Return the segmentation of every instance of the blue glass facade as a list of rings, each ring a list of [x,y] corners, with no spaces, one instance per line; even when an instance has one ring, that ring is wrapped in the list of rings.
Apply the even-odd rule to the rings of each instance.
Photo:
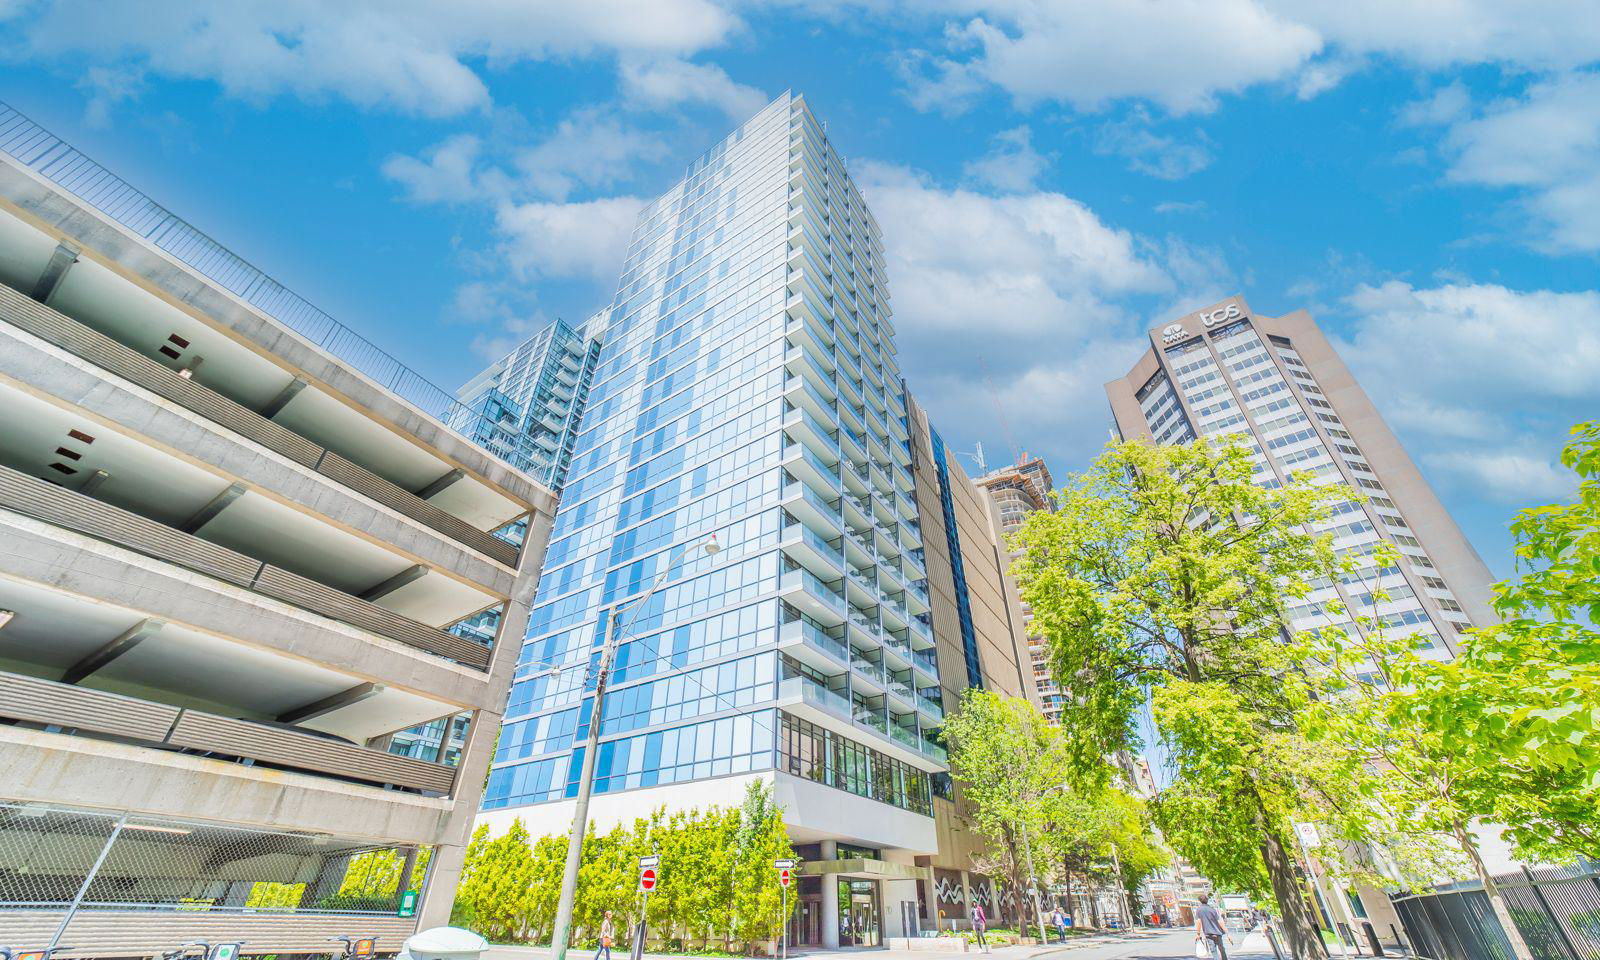
[[[601,348],[588,328],[600,324],[598,318],[578,330],[558,319],[474,378],[457,393],[461,403],[459,416],[450,424],[475,441],[521,467],[559,493],[569,470],[578,427],[583,420],[589,383]]]
[[[931,431],[930,436],[937,481],[955,589],[955,599],[960,627],[963,654],[969,686],[982,688],[983,684],[979,652],[972,617],[954,504],[950,490],[949,468],[945,446],[937,431]]]
[[[928,781],[944,770],[942,752],[931,740],[942,711],[902,386],[894,354],[881,236],[844,166],[803,101],[785,94],[690,166],[685,178],[640,214],[614,301],[607,309],[587,398],[484,803],[491,810],[573,797],[592,710],[592,671],[606,629],[618,630],[618,650],[601,723],[595,790],[604,793],[779,768],[920,814],[929,812]],[[723,549],[713,556],[692,548],[714,534]]]

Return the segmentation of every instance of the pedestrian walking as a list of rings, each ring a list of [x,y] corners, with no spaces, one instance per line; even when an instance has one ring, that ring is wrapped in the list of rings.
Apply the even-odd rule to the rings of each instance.
[[[1199,905],[1195,911],[1196,957],[1209,956],[1211,960],[1228,960],[1227,951],[1223,944],[1224,937],[1231,946],[1233,941],[1223,922],[1223,918],[1218,910],[1209,904],[1209,894],[1202,893],[1198,895]]]
[[[1058,932],[1059,942],[1065,943],[1067,939],[1067,932],[1068,924],[1067,917],[1059,906],[1055,908],[1053,915],[1053,922]]]
[[[595,960],[599,960],[603,953],[606,960],[611,960],[611,950],[614,934],[614,925],[612,911],[606,911],[599,930],[599,942],[595,955]]]
[[[971,913],[971,919],[978,943],[984,952],[988,952],[985,934],[987,923],[986,913],[980,903],[974,902]]]

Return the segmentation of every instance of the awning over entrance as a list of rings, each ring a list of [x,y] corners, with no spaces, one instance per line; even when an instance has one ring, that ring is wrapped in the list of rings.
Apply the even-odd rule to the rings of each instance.
[[[932,868],[906,864],[894,863],[868,858],[848,858],[846,859],[808,861],[803,863],[798,873],[809,876],[834,875],[857,877],[869,879],[933,880]]]

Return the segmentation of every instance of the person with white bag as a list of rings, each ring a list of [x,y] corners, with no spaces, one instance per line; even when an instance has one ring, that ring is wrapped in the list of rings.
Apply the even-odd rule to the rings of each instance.
[[[1220,912],[1209,904],[1209,894],[1202,893],[1198,896],[1199,904],[1195,911],[1195,931],[1196,935],[1195,952],[1196,960],[1228,960],[1227,951],[1223,944],[1224,937],[1231,946],[1233,941],[1223,922]]]

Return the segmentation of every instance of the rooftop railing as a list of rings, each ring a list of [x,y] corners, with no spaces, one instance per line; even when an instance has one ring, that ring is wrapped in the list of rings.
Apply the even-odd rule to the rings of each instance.
[[[98,163],[8,105],[0,101],[0,152],[71,194],[225,290],[452,429],[475,439],[486,436],[500,442],[483,444],[495,455],[521,470],[533,470],[523,439],[512,435],[406,365],[269,276]]]

